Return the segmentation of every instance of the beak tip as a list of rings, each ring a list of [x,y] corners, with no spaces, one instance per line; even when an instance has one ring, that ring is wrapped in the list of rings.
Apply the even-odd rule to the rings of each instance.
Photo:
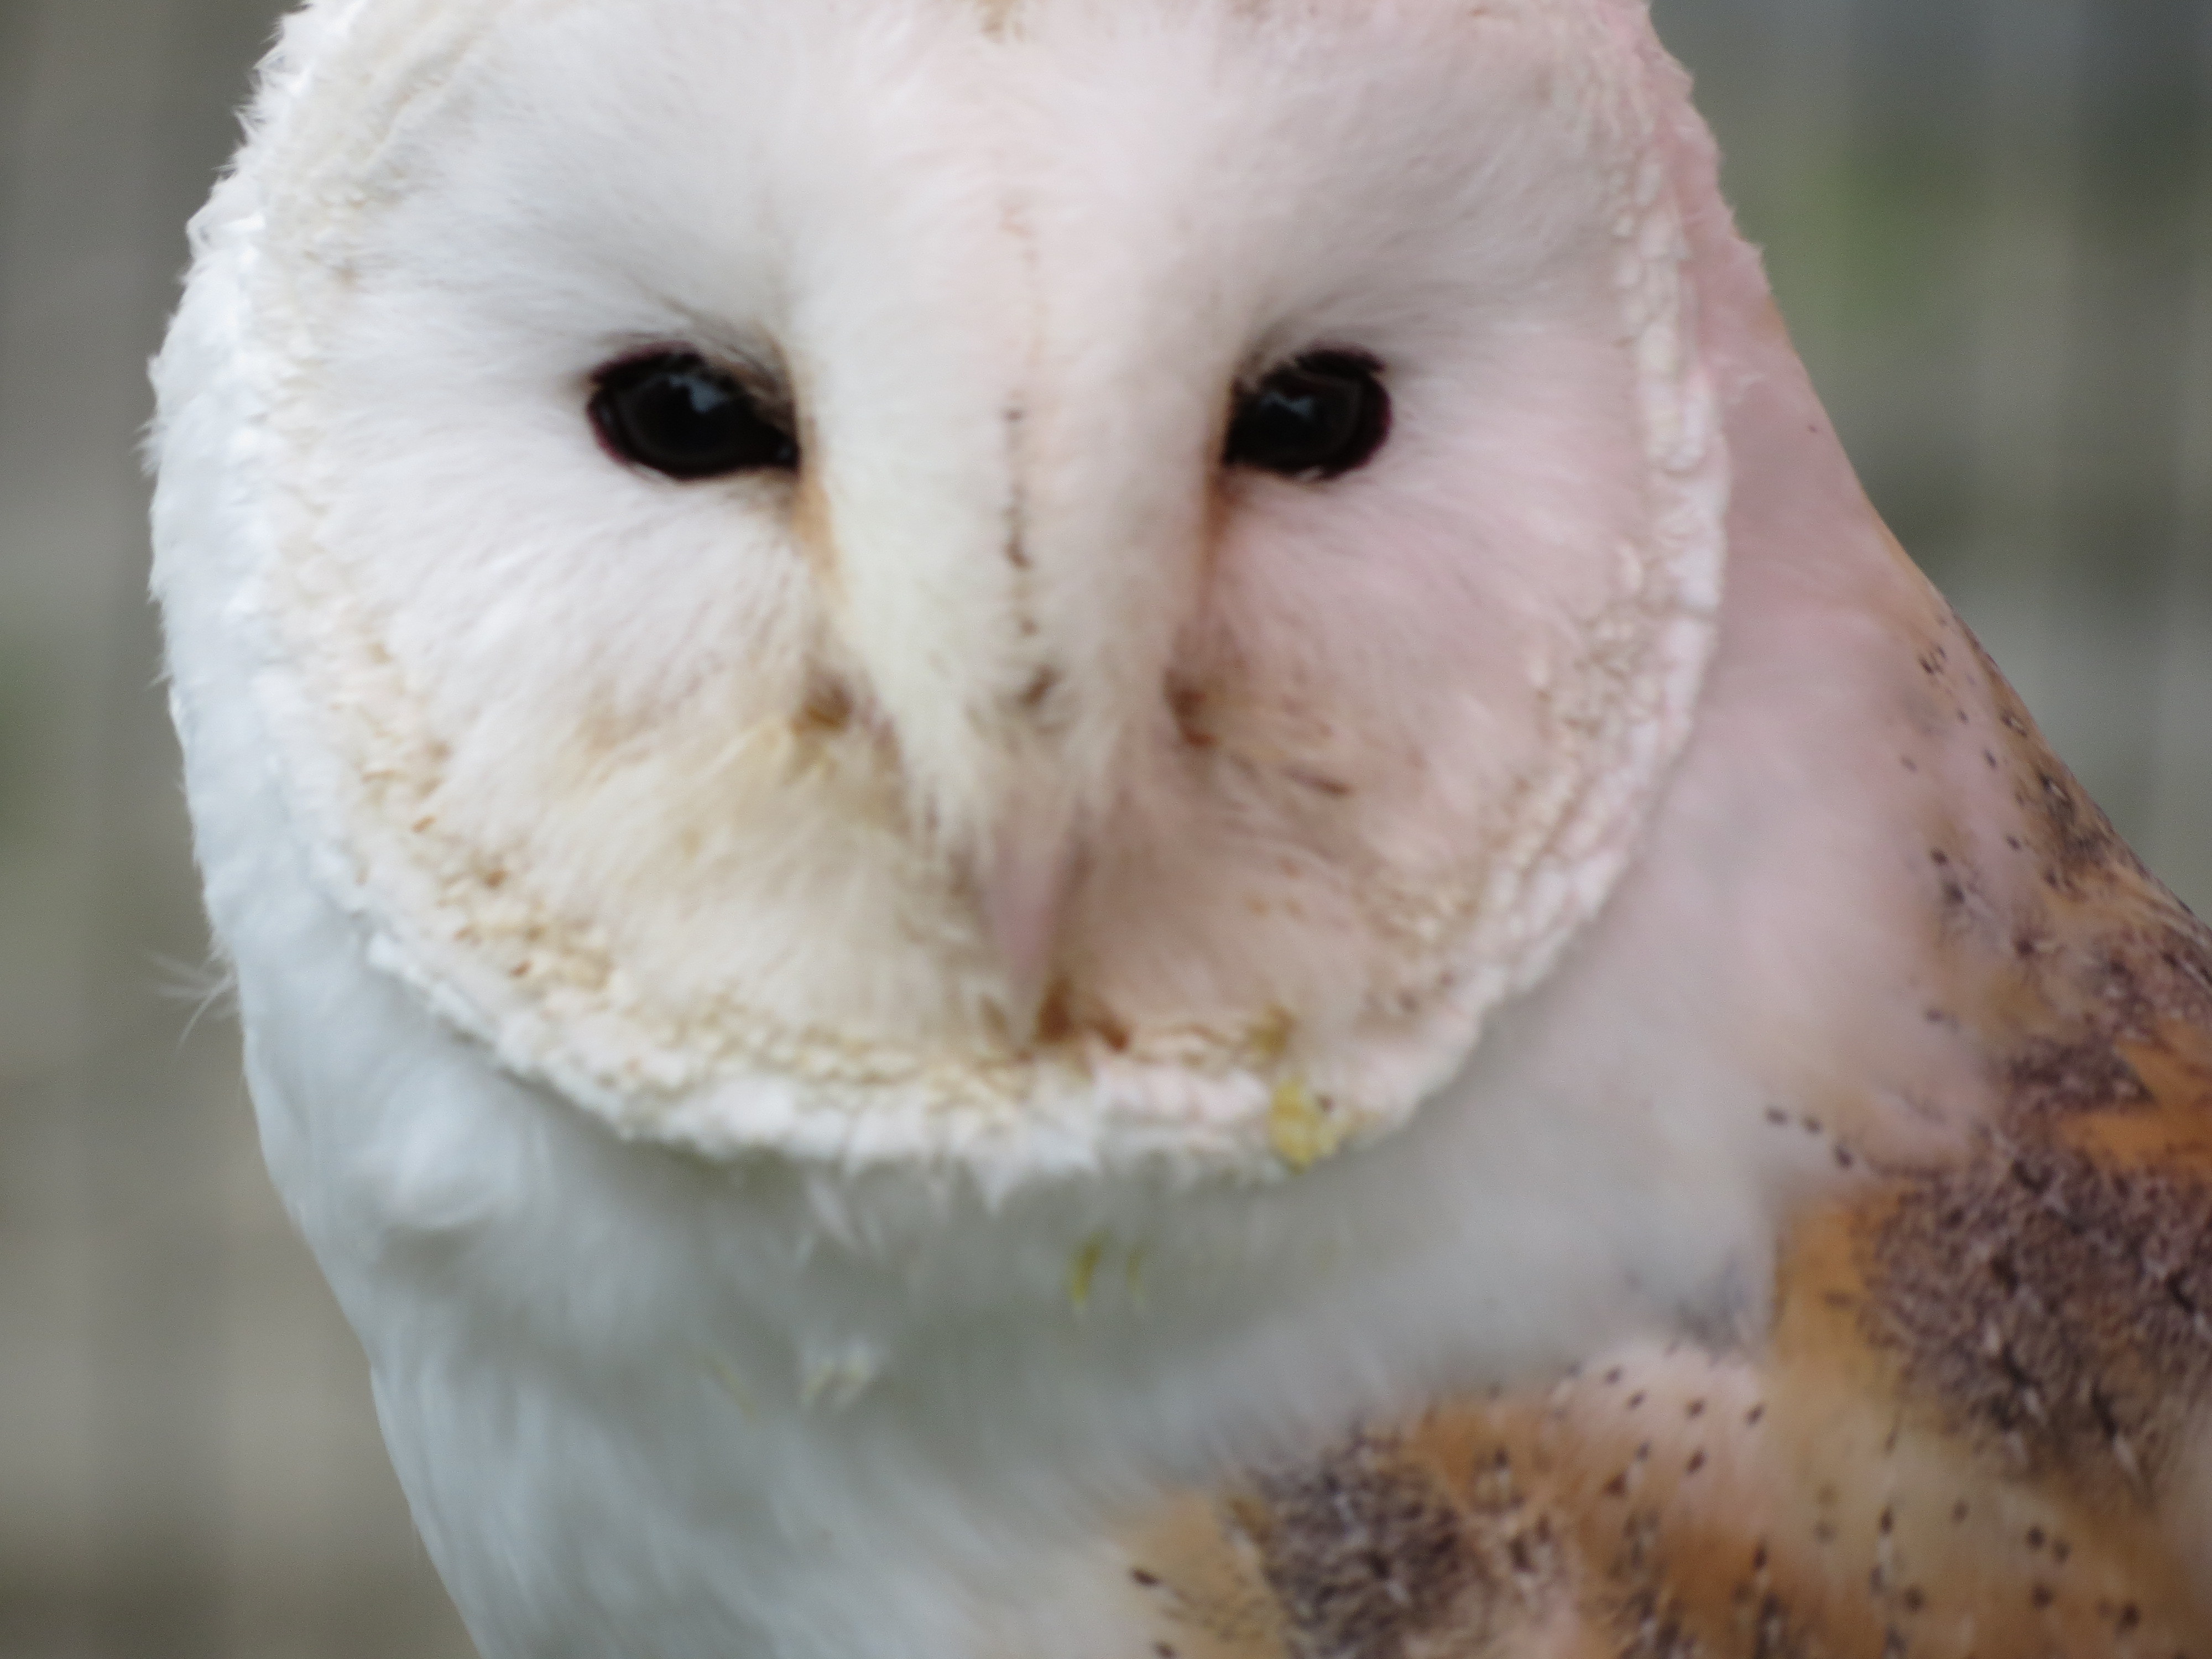
[[[1073,862],[1062,847],[1037,847],[1013,839],[1002,845],[982,889],[981,906],[985,934],[1006,981],[1011,1021],[1025,1044],[1034,1036],[1060,942]]]

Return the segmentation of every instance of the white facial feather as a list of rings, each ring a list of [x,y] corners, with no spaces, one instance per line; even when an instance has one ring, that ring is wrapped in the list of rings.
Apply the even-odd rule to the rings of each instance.
[[[1822,1150],[1754,1132],[1769,1102],[1819,1094],[1848,1052],[1895,1088],[1972,1100],[1970,1062],[1892,959],[1911,928],[1918,798],[1899,800],[1887,637],[1936,613],[1860,499],[1718,199],[1710,147],[1632,0],[320,0],[289,23],[242,159],[196,228],[197,266],[162,363],[158,574],[210,914],[236,965],[270,1164],[368,1346],[387,1437],[431,1550],[487,1654],[854,1659],[1145,1652],[1109,1536],[1166,1486],[1448,1390],[1529,1374],[1636,1333],[1757,1326],[1781,1208],[1835,1176]],[[801,468],[682,486],[615,460],[585,415],[598,369],[659,344],[709,354],[790,406]],[[1383,363],[1395,424],[1372,465],[1322,484],[1220,465],[1236,388],[1316,347],[1363,349]],[[1935,1109],[1890,1127],[1899,1146],[1954,1132]],[[1027,969],[1001,948],[1028,928],[1051,952]]]
[[[1686,727],[1717,595],[1724,463],[1686,319],[1679,214],[1633,33],[1551,9],[1030,6],[995,34],[964,4],[637,4],[326,7],[294,32],[215,241],[248,311],[236,363],[277,476],[241,586],[270,628],[276,736],[339,890],[393,966],[502,1055],[623,1126],[711,1152],[957,1159],[1002,1183],[1073,1157],[1265,1172],[1280,1161],[1279,1102],[1311,1100],[1331,1146],[1396,1127],[1460,1060],[1498,999],[1534,981],[1606,895]],[[579,415],[602,364],[673,343],[748,374],[800,427],[801,471],[684,486],[614,462]],[[1299,354],[1334,345],[1384,363],[1396,434],[1372,466],[1323,487],[1219,467],[1235,388]],[[1035,934],[1008,963],[993,927]]]

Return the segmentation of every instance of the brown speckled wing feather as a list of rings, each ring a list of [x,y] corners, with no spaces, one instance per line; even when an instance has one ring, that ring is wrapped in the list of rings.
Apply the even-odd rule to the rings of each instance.
[[[1161,1620],[1156,1659],[1401,1659],[1606,1656],[1637,1659],[2212,1659],[2212,1448],[2201,1442],[2212,1366],[2212,939],[2139,868],[2020,717],[2014,720],[2033,854],[2046,860],[2037,913],[2006,919],[2003,948],[1951,951],[1966,968],[1944,1017],[1981,1033],[2002,1107],[1949,1161],[1893,1169],[1864,1154],[1847,1194],[1798,1216],[1782,1243],[1772,1328],[1748,1354],[1653,1347],[1603,1359],[1548,1391],[1440,1408],[1422,1423],[1363,1434],[1307,1467],[1271,1474],[1216,1504],[1194,1502],[1140,1543],[1136,1559]],[[1778,1133],[1828,1133],[1778,1109]]]

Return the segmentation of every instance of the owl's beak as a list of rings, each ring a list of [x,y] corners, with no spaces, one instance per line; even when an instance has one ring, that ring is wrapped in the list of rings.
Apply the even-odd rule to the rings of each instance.
[[[1034,823],[1002,827],[978,882],[980,906],[986,934],[1006,975],[1008,992],[1008,1018],[1017,1042],[1025,1047],[1033,1040],[1050,981],[1075,867],[1073,837],[1064,833],[1039,833]]]

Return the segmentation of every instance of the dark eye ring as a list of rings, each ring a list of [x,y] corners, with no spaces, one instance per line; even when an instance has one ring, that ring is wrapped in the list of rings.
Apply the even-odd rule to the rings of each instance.
[[[668,349],[620,360],[597,371],[588,408],[592,423],[606,448],[625,460],[680,481],[708,479],[750,471],[795,469],[799,461],[799,447],[788,427],[771,416],[736,376],[691,351]]]
[[[1362,352],[1328,349],[1304,356],[1238,392],[1224,444],[1224,462],[1294,478],[1326,481],[1364,465],[1380,451],[1391,432],[1392,406],[1380,362]]]

